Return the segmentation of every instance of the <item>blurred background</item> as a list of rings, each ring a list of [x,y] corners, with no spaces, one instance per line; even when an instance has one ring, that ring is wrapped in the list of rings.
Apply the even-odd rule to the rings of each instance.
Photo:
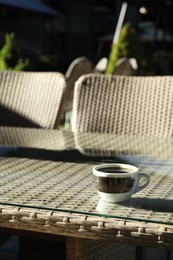
[[[20,49],[22,59],[29,59],[30,70],[41,71],[59,71],[65,73],[71,61],[80,56],[87,56],[93,63],[97,63],[100,58],[109,56],[116,27],[123,1],[121,0],[19,0],[0,0],[0,48],[4,47],[6,35],[12,33]],[[160,67],[154,68],[156,74],[173,74],[173,5],[172,0],[126,0],[128,6],[123,23],[130,22],[133,27],[142,46],[146,56],[156,60],[158,64],[163,63],[162,69]],[[167,70],[163,69],[168,65]]]

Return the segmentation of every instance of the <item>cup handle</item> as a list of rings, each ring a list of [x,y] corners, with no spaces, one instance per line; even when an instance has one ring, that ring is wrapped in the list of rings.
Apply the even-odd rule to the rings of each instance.
[[[147,186],[148,186],[149,182],[150,182],[150,178],[149,175],[148,175],[144,173],[138,173],[138,177],[135,190],[134,189],[134,193],[135,193],[143,189]],[[140,181],[143,177],[145,179],[145,183],[143,185],[139,185]]]

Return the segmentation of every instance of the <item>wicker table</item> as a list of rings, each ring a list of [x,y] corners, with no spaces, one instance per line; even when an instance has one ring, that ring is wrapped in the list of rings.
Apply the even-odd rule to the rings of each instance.
[[[66,131],[4,127],[0,127],[0,209],[0,227],[4,230],[13,230],[23,232],[32,231],[32,234],[39,233],[66,237],[67,245],[67,259],[84,259],[80,250],[86,246],[85,242],[88,241],[92,247],[92,241],[101,240],[105,243],[109,241],[122,244],[128,244],[140,246],[147,246],[172,250],[173,244],[173,138],[168,138],[129,136],[121,136],[101,134],[79,134]],[[117,204],[104,203],[100,201],[93,183],[92,169],[94,165],[103,162],[116,162],[134,163],[143,171],[150,175],[151,181],[148,187],[134,195],[128,202]],[[71,257],[72,249],[74,253]],[[78,258],[76,255],[78,250]]]

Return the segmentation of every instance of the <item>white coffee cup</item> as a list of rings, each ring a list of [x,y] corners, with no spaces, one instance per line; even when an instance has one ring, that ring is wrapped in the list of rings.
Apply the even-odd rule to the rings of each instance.
[[[98,194],[102,200],[115,203],[117,202],[121,202],[128,201],[134,193],[138,192],[143,189],[148,185],[150,181],[150,177],[146,174],[144,173],[140,173],[138,168],[135,166],[127,164],[111,163],[107,164],[104,164],[98,165],[93,168],[93,172],[95,180],[95,183]],[[144,183],[140,182],[143,180]]]

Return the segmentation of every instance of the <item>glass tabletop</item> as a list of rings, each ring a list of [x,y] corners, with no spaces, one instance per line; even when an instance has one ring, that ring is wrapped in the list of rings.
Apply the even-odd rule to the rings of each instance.
[[[59,130],[50,130],[7,127],[0,127],[0,205],[20,206],[37,210],[46,210],[106,217],[111,218],[118,218],[128,220],[134,220],[173,225],[173,139],[164,137],[115,135],[94,133],[74,133],[69,131]],[[133,195],[129,201],[120,203],[111,203],[103,201],[98,196],[93,179],[92,169],[96,165],[105,162],[109,163],[116,162],[127,163],[139,167],[140,171],[147,173],[150,177],[150,184],[143,190]]]

